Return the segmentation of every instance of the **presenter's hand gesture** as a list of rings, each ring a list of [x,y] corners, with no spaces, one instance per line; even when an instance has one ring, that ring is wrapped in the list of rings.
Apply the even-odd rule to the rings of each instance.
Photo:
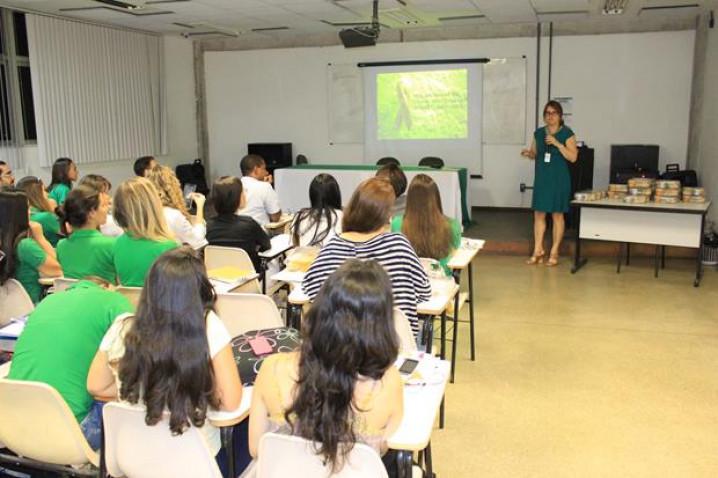
[[[521,156],[531,159],[535,159],[535,152],[530,149],[522,149],[521,154]]]

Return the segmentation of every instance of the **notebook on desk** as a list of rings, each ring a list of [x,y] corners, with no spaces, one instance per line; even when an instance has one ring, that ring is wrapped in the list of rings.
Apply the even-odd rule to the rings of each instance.
[[[231,290],[259,277],[259,276],[256,272],[231,266],[226,266],[218,268],[212,269],[208,271],[208,276],[215,287],[218,293],[225,293]]]

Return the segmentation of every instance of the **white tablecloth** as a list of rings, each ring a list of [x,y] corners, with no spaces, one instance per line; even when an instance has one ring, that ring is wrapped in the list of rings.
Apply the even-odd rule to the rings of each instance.
[[[356,169],[332,169],[330,165],[325,168],[314,168],[310,169],[296,168],[282,168],[274,170],[274,178],[275,188],[278,194],[282,211],[295,212],[302,208],[310,207],[309,194],[309,186],[314,177],[321,173],[331,174],[337,181],[340,187],[343,206],[346,206],[354,191],[360,182],[375,175],[376,170]],[[441,197],[443,212],[447,216],[462,222],[461,195],[458,172],[454,170],[426,170],[424,171],[405,171],[408,183],[410,183],[414,176],[421,173],[431,176],[438,186]],[[467,196],[467,203],[470,203]]]

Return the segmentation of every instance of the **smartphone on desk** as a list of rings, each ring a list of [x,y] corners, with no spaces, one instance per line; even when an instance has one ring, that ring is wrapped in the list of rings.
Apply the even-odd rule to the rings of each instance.
[[[400,374],[406,375],[410,375],[415,370],[418,365],[419,361],[414,359],[405,359],[399,369]]]

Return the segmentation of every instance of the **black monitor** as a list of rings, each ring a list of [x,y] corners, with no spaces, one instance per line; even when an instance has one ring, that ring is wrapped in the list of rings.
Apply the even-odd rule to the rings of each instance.
[[[260,156],[265,160],[268,171],[271,173],[277,168],[288,167],[292,167],[292,143],[248,143],[248,154],[255,154]]]
[[[622,178],[628,174],[637,173],[636,177],[644,174],[652,177],[658,173],[659,155],[659,145],[627,144],[625,145],[611,145],[610,170],[610,182],[626,182],[616,180]]]

